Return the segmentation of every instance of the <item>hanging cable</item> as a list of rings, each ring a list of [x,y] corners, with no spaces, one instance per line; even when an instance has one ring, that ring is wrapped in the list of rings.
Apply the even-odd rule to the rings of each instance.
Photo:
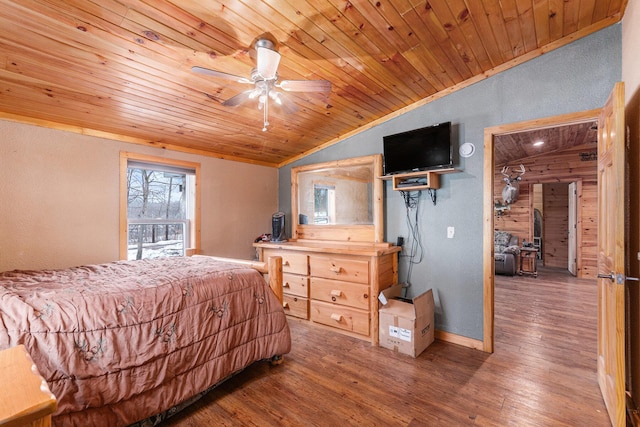
[[[428,193],[430,196],[432,202],[435,207],[436,203],[436,189],[430,189],[432,188],[428,189]]]
[[[408,259],[407,275],[405,285],[403,286],[406,297],[407,288],[411,285],[411,278],[413,266],[422,262],[424,255],[424,249],[419,227],[419,206],[421,191],[414,192],[400,191],[404,200],[406,211],[406,220],[409,233],[408,254],[404,256]],[[412,209],[415,213],[412,215]]]

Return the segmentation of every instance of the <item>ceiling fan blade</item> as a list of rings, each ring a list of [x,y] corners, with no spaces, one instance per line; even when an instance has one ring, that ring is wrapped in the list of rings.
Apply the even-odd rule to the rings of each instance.
[[[284,94],[276,91],[272,91],[270,95],[273,94],[272,98],[273,98],[277,105],[279,105],[283,111],[287,114],[291,114],[295,113],[299,111],[299,107]]]
[[[331,89],[331,82],[324,80],[285,80],[276,85],[283,90],[293,92],[329,92]]]
[[[254,91],[255,90],[251,89],[238,94],[228,99],[223,102],[222,103],[223,106],[228,106],[232,107],[237,106],[251,98]]]
[[[253,81],[243,77],[222,72],[201,67],[197,66],[194,66],[190,69],[194,72],[208,75],[229,80],[235,81],[239,83],[248,83],[252,85]]]

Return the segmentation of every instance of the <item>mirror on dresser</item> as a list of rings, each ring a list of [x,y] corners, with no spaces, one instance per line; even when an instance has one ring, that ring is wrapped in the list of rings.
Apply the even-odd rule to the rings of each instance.
[[[382,242],[383,237],[382,210],[382,181],[378,178],[382,173],[382,156],[378,154],[369,156],[294,167],[291,172],[292,188],[292,231],[294,239],[328,240],[358,242]]]

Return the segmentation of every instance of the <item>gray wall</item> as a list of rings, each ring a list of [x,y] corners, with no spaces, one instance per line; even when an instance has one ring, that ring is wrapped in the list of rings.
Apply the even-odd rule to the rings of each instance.
[[[603,107],[613,84],[621,79],[621,25],[615,25],[419,108],[279,169],[279,206],[286,214],[290,225],[290,171],[293,166],[381,153],[383,136],[451,120],[457,135],[455,150],[464,142],[474,143],[476,151],[472,157],[458,160],[458,166],[463,172],[441,176],[441,187],[437,192],[437,205],[433,205],[426,192],[422,192],[419,205],[419,223],[425,254],[424,260],[413,267],[408,295],[416,295],[432,287],[436,301],[436,329],[479,340],[483,339],[482,203],[483,197],[483,132],[487,127]],[[408,238],[405,205],[400,193],[392,190],[390,182],[385,180],[385,240],[395,242],[398,235]],[[400,257],[400,282],[406,281],[407,259]],[[447,226],[455,226],[455,238],[447,239]]]

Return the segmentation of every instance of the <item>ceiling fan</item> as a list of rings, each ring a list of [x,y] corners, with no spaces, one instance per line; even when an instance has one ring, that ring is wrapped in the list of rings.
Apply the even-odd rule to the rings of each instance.
[[[256,67],[252,70],[250,79],[243,77],[197,66],[192,67],[192,71],[245,84],[253,84],[253,88],[240,93],[222,102],[223,106],[237,106],[245,102],[258,99],[258,110],[263,110],[264,121],[262,130],[266,131],[269,124],[268,117],[269,99],[281,107],[285,113],[294,113],[299,110],[298,106],[281,92],[329,92],[331,88],[331,82],[324,80],[283,80],[279,82],[277,71],[281,56],[275,49],[274,43],[267,39],[259,39],[254,46],[257,52]]]

